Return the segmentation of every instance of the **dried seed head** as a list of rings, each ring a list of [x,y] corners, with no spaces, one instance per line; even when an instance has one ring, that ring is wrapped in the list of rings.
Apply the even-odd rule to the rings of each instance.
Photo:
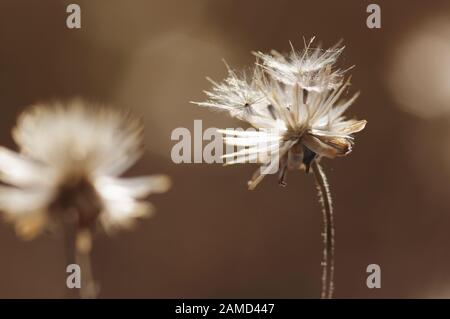
[[[269,152],[270,163],[279,163],[280,177],[280,184],[285,185],[286,170],[301,168],[308,172],[312,161],[319,161],[322,157],[333,158],[346,155],[351,152],[353,143],[353,134],[363,130],[366,124],[365,120],[345,119],[344,112],[358,98],[358,93],[347,99],[342,98],[350,84],[350,80],[344,81],[345,71],[335,67],[336,62],[344,48],[337,45],[330,49],[312,48],[313,38],[302,51],[296,51],[293,47],[290,55],[282,55],[274,51],[271,55],[259,52],[255,53],[258,59],[255,63],[252,80],[248,81],[243,77],[239,78],[234,71],[230,71],[227,79],[222,83],[213,82],[213,90],[207,93],[209,100],[198,105],[229,111],[230,115],[246,122],[259,131],[255,132],[241,132],[237,135],[235,130],[222,130],[227,144],[247,148],[224,156],[228,158],[235,157],[235,160],[227,161],[227,164],[241,163],[268,157],[262,154]],[[263,178],[258,171],[248,184],[252,190]],[[251,107],[252,112],[242,112],[242,105]]]
[[[120,112],[94,105],[87,106],[79,100],[74,100],[65,105],[38,105],[26,111],[19,117],[18,124],[13,131],[14,138],[20,149],[19,154],[0,146],[0,181],[9,186],[0,186],[0,209],[5,212],[6,217],[15,223],[18,233],[27,238],[31,238],[38,234],[48,225],[61,220],[75,222],[80,229],[94,227],[98,220],[108,229],[131,225],[135,217],[148,215],[152,209],[151,205],[141,200],[151,193],[166,191],[170,186],[169,179],[164,176],[155,176],[128,178],[118,177],[134,164],[143,152],[142,129],[141,123]]]

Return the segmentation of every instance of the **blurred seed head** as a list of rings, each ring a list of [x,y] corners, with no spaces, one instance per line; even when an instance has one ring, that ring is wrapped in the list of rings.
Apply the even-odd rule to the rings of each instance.
[[[141,199],[152,193],[164,192],[169,188],[170,182],[166,176],[152,176],[128,178],[119,177],[137,161],[143,152],[142,127],[141,123],[127,114],[100,106],[84,103],[80,100],[72,100],[66,104],[36,105],[27,110],[19,117],[17,126],[13,130],[13,137],[19,147],[19,154],[0,146],[0,181],[7,185],[0,186],[0,210],[4,211],[7,219],[15,223],[17,232],[25,238],[33,238],[48,226],[56,225],[61,222],[75,222],[77,227],[84,229],[94,227],[98,220],[108,230],[132,225],[135,218],[148,215],[152,210],[151,205]]]

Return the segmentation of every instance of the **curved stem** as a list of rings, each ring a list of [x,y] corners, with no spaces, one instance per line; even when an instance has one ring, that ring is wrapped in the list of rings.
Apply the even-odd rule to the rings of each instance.
[[[323,221],[323,243],[324,247],[323,251],[322,272],[322,286],[321,299],[331,299],[333,295],[334,285],[334,239],[335,233],[334,226],[333,213],[332,200],[328,182],[326,176],[316,159],[312,164],[312,170],[313,170],[319,194],[320,201],[322,205]]]

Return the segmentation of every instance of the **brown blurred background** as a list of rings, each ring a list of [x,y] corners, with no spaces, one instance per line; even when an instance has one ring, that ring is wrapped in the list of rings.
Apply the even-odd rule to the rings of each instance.
[[[369,120],[367,129],[358,135],[354,152],[347,158],[324,162],[331,183],[336,213],[336,298],[450,298],[450,204],[448,187],[450,175],[450,4],[446,1],[374,1],[381,6],[382,29],[366,28],[368,0],[339,1],[197,0],[193,1],[139,0],[78,0],[66,1],[0,0],[0,144],[15,147],[9,134],[17,115],[30,104],[77,96],[131,110],[145,121],[148,152],[130,174],[165,172],[173,177],[174,187],[168,194],[154,196],[150,199],[159,210],[153,218],[141,221],[133,232],[122,232],[112,238],[98,236],[95,241],[94,264],[96,277],[101,283],[100,298],[242,298],[318,298],[320,293],[321,215],[312,176],[290,172],[287,188],[279,188],[274,176],[268,176],[255,192],[246,190],[246,182],[257,167],[250,165],[223,168],[218,164],[172,164],[170,132],[177,127],[193,128],[193,119],[204,119],[204,127],[236,127],[242,125],[226,115],[208,111],[187,103],[204,99],[202,90],[210,88],[205,76],[220,80],[226,72],[222,59],[238,69],[248,66],[254,61],[251,50],[289,50],[289,39],[301,49],[304,37],[316,36],[327,47],[342,39],[347,47],[340,61],[342,66],[357,65],[352,72],[353,89],[363,93],[348,114]],[[2,223],[0,227],[0,298],[61,298],[66,296],[64,244],[58,236],[44,235],[32,242],[21,242],[11,227]],[[66,28],[66,7],[70,2],[81,5],[82,27],[79,31]],[[366,266],[373,263],[380,264],[382,272],[382,289],[366,288]]]

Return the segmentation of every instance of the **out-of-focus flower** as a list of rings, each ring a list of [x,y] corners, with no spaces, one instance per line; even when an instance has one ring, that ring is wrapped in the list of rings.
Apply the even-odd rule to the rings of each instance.
[[[234,157],[228,164],[248,162],[268,158],[264,154],[270,153],[270,165],[279,165],[279,182],[284,186],[287,169],[304,169],[308,172],[312,162],[323,157],[332,158],[346,155],[351,152],[353,141],[352,134],[363,130],[366,124],[365,120],[346,119],[344,113],[355,100],[358,94],[347,100],[342,100],[341,96],[349,85],[349,81],[342,82],[343,71],[332,71],[334,64],[342,49],[332,49],[325,51],[310,48],[309,43],[303,51],[297,52],[293,50],[288,59],[280,55],[273,57],[260,53],[256,53],[263,61],[262,66],[257,60],[251,81],[238,77],[235,72],[229,70],[229,77],[221,85],[214,82],[213,90],[206,93],[211,100],[197,104],[222,110],[227,110],[232,115],[248,123],[259,131],[250,131],[222,130],[227,144],[246,148],[224,156],[227,158]],[[249,188],[254,189],[263,178],[259,169],[249,183]]]
[[[0,210],[4,211],[6,217],[15,224],[18,234],[27,239],[33,238],[46,228],[66,218],[74,219],[80,229],[93,227],[98,219],[106,230],[132,225],[135,218],[149,214],[152,209],[151,205],[141,199],[152,193],[166,192],[170,186],[169,178],[163,175],[129,178],[118,177],[135,163],[142,153],[142,127],[140,123],[129,116],[116,111],[91,105],[85,106],[80,100],[73,100],[66,105],[37,105],[24,112],[19,118],[17,126],[13,129],[13,137],[20,149],[20,154],[0,146],[0,181],[7,185],[0,186]]]

